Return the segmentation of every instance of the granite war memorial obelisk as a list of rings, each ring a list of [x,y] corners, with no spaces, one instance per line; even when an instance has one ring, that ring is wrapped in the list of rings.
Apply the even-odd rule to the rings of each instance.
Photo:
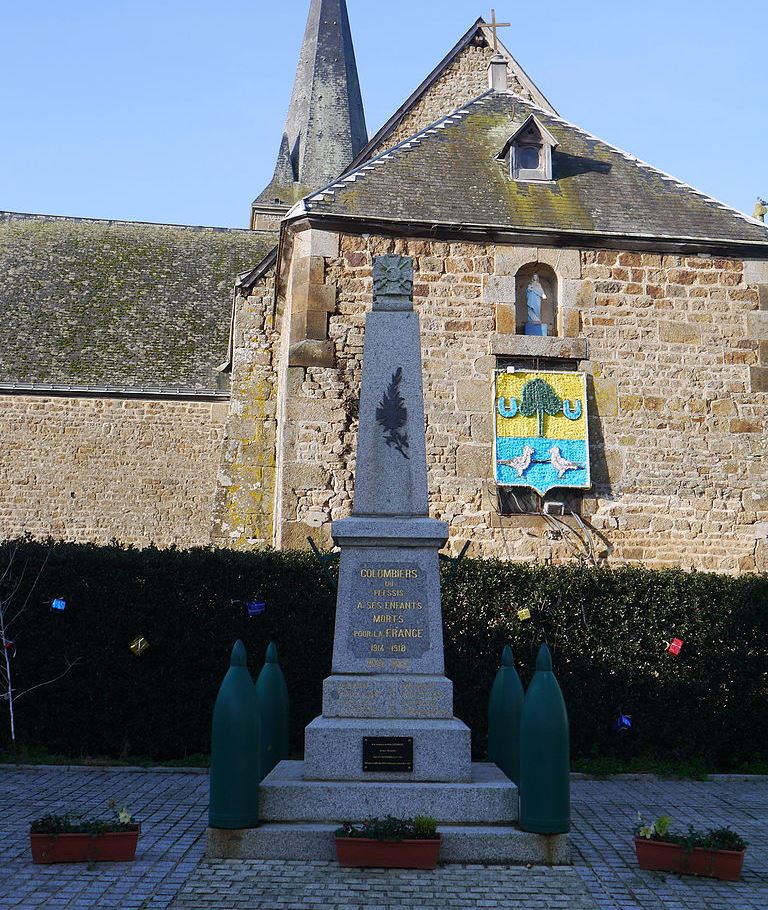
[[[305,777],[315,779],[441,781],[470,781],[470,730],[453,716],[452,684],[444,675],[438,552],[448,538],[448,525],[428,517],[427,473],[419,319],[412,306],[412,260],[389,255],[374,260],[374,303],[366,321],[353,516],[334,523],[332,533],[341,550],[332,675],[324,683],[323,714],[306,728]]]
[[[413,308],[413,262],[409,257],[385,256],[374,258],[374,301],[366,320],[353,515],[333,524],[332,534],[341,551],[332,669],[323,686],[322,714],[305,728],[305,761],[282,761],[263,779],[259,799],[260,826],[240,831],[209,830],[209,858],[334,859],[333,831],[343,822],[390,815],[403,818],[429,814],[437,820],[443,837],[441,861],[461,863],[568,862],[568,837],[531,834],[517,829],[518,789],[494,764],[471,763],[470,729],[453,715],[453,684],[445,677],[438,552],[448,539],[448,525],[429,517],[426,449],[419,319]]]

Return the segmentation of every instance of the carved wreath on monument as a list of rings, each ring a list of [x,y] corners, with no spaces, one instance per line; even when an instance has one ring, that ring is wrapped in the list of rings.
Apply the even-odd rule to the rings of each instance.
[[[388,447],[394,447],[404,458],[408,459],[409,438],[407,433],[401,431],[407,421],[408,412],[403,398],[399,391],[399,387],[403,377],[403,368],[398,368],[393,374],[390,382],[376,411],[376,420],[385,430],[384,437]]]
[[[413,260],[409,257],[389,255],[374,258],[373,274],[374,286],[374,297],[410,297],[413,292]]]

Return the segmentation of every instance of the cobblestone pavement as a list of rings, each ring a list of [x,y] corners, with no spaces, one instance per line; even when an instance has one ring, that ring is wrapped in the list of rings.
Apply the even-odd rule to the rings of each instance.
[[[573,840],[576,851],[575,867],[601,910],[768,910],[768,778],[716,779],[705,782],[685,781],[662,781],[644,777],[636,780],[618,779],[602,781],[579,780],[573,782]],[[648,822],[666,813],[672,817],[674,827],[684,832],[690,823],[698,828],[731,827],[743,836],[749,845],[745,858],[742,881],[734,883],[690,876],[677,876],[639,870],[636,863],[633,841],[627,834],[634,826],[638,810]]]
[[[22,910],[108,910],[165,910],[199,863],[204,847],[201,837],[206,821],[208,779],[205,773],[152,772],[130,769],[66,769],[54,767],[19,769],[0,765],[0,908]],[[32,865],[27,831],[30,821],[45,814],[72,811],[103,815],[109,798],[128,807],[143,824],[135,863],[122,863]]]
[[[21,770],[0,765],[0,910],[98,910],[115,907],[124,910],[387,910],[441,910],[445,908],[521,910],[768,910],[768,779],[714,780],[708,782],[658,781],[651,778],[573,781],[575,867],[566,869],[448,866],[432,872],[342,870],[332,863],[201,862],[207,797],[207,778],[204,774],[158,771],[43,768]],[[143,823],[136,863],[120,864],[32,866],[26,831],[30,820],[51,811],[99,811],[110,797],[130,807]],[[678,827],[731,825],[749,841],[742,882],[732,883],[640,871],[635,864],[631,833],[638,809],[649,820],[667,812]]]
[[[448,910],[476,910],[595,910],[596,905],[574,869],[525,868],[521,867],[446,866],[433,871],[340,869],[335,863],[311,863],[267,861],[203,862],[172,906],[172,910]]]

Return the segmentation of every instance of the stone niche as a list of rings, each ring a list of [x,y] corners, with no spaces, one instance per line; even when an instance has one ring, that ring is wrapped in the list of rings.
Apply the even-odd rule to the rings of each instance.
[[[542,323],[546,324],[549,337],[558,335],[558,278],[552,267],[544,263],[538,262],[532,262],[521,267],[515,277],[515,317],[517,334],[525,334],[525,327],[527,320],[527,297],[526,292],[534,274],[538,276],[547,298],[542,301]]]

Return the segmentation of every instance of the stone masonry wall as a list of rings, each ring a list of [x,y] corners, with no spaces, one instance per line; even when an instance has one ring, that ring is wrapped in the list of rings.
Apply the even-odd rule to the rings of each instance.
[[[459,107],[466,102],[479,96],[488,90],[488,66],[493,55],[492,48],[469,45],[425,93],[381,145],[372,151],[371,156],[393,147]],[[530,92],[518,81],[510,67],[508,75],[509,89],[530,101]]]
[[[585,553],[591,543],[598,562],[675,566],[732,572],[768,569],[768,476],[764,446],[768,408],[768,274],[767,264],[633,253],[544,249],[341,235],[337,254],[325,258],[324,281],[336,287],[337,305],[328,322],[328,337],[335,351],[335,366],[294,366],[287,369],[284,412],[287,430],[280,443],[283,468],[279,484],[281,520],[277,541],[283,545],[303,545],[308,533],[328,544],[331,520],[350,514],[352,499],[356,424],[365,313],[372,303],[372,256],[392,252],[415,257],[415,307],[421,316],[431,509],[433,516],[450,522],[453,551],[470,539],[472,554],[561,564]],[[571,518],[557,529],[538,516],[500,516],[497,511],[492,469],[493,411],[492,377],[499,356],[569,357],[589,376],[593,489],[585,495],[584,514],[588,537]],[[514,334],[514,275],[522,265],[538,261],[550,264],[559,277],[559,338],[530,339]]]
[[[248,549],[271,545],[273,541],[273,516],[276,452],[276,402],[277,398],[276,365],[280,338],[274,311],[274,269],[259,281],[247,296],[236,296],[232,357],[232,395],[227,418],[225,440],[218,472],[212,536],[214,545]]]
[[[219,402],[33,396],[0,394],[0,436],[4,441],[0,465],[0,539],[27,533],[78,542],[109,543],[113,538],[125,544],[187,547],[209,544],[211,511],[227,406]]]

